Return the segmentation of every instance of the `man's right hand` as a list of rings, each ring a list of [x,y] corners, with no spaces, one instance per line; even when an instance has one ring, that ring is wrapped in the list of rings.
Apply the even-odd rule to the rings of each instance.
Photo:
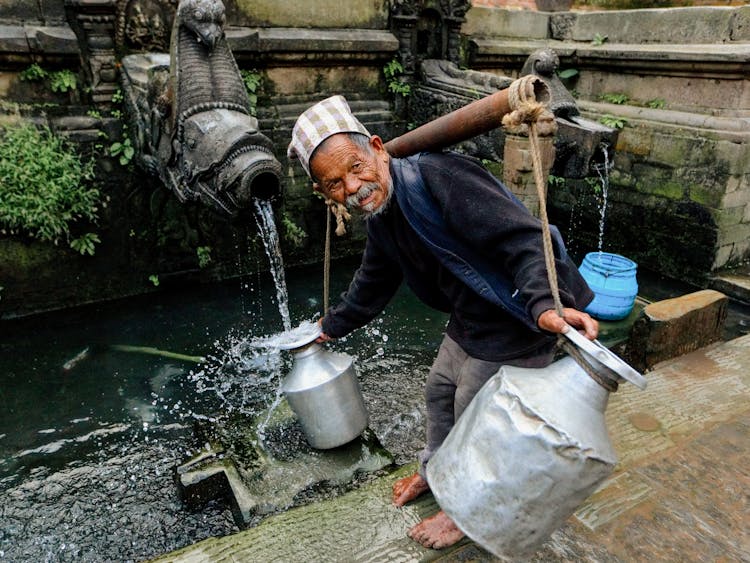
[[[315,341],[317,343],[322,343],[327,342],[332,340],[334,339],[326,334],[327,333],[322,332],[321,333]],[[322,328],[322,324],[323,318],[321,317],[318,321],[318,325]]]

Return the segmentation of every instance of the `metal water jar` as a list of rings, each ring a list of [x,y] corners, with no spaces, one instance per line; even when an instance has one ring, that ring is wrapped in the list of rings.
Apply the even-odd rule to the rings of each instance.
[[[284,380],[282,389],[290,406],[297,416],[309,444],[316,449],[328,449],[338,447],[351,441],[362,433],[368,425],[368,415],[358,381],[352,358],[346,354],[330,352],[317,343],[313,343],[293,350],[294,358],[293,368]]]
[[[616,453],[609,438],[604,416],[610,392],[593,380],[573,358],[566,357],[542,369],[535,369],[504,366],[481,389],[461,416],[442,445],[427,464],[427,480],[439,505],[465,534],[496,556],[509,559],[525,558],[533,554],[541,545],[611,473],[617,461]],[[568,329],[576,334],[567,336],[588,349],[584,356],[597,369],[618,368],[613,373],[627,378],[640,387],[645,387],[645,379],[596,341],[590,342],[574,330]]]

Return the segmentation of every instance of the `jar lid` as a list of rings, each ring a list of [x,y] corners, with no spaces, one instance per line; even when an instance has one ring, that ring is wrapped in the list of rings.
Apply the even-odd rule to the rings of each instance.
[[[647,380],[638,372],[618,356],[605,347],[597,340],[589,340],[569,324],[567,330],[562,334],[567,338],[583,352],[601,364],[605,366],[617,374],[617,375],[641,389],[645,389],[647,385]]]

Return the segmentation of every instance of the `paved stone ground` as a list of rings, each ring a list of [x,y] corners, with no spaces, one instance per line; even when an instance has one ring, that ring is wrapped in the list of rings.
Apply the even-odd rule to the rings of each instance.
[[[661,364],[646,375],[650,385],[645,392],[625,384],[611,398],[606,418],[620,461],[614,474],[536,554],[533,561],[750,561],[750,392],[750,334],[725,342],[718,343]],[[438,511],[431,495],[400,510],[390,506],[390,489],[394,480],[414,470],[410,465],[347,495],[296,509],[268,519],[255,528],[224,538],[212,538],[159,558],[157,562],[286,561],[356,562],[405,561],[497,561],[494,557],[467,539],[445,552],[425,549],[406,538],[406,530],[421,518]]]

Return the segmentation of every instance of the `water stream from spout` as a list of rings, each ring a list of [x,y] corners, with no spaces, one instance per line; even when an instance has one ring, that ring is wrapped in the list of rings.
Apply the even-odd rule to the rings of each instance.
[[[599,178],[601,191],[599,194],[599,220],[598,243],[598,252],[601,253],[603,249],[604,230],[606,217],[606,212],[608,200],[609,176],[610,165],[609,161],[608,146],[606,143],[602,143],[599,148],[603,151],[603,162],[593,166]]]
[[[280,246],[278,232],[276,228],[270,201],[256,198],[254,201],[256,222],[264,244],[265,251],[269,259],[271,273],[276,287],[277,302],[285,331],[291,330],[291,320],[288,305],[288,293],[285,279],[283,259]]]

